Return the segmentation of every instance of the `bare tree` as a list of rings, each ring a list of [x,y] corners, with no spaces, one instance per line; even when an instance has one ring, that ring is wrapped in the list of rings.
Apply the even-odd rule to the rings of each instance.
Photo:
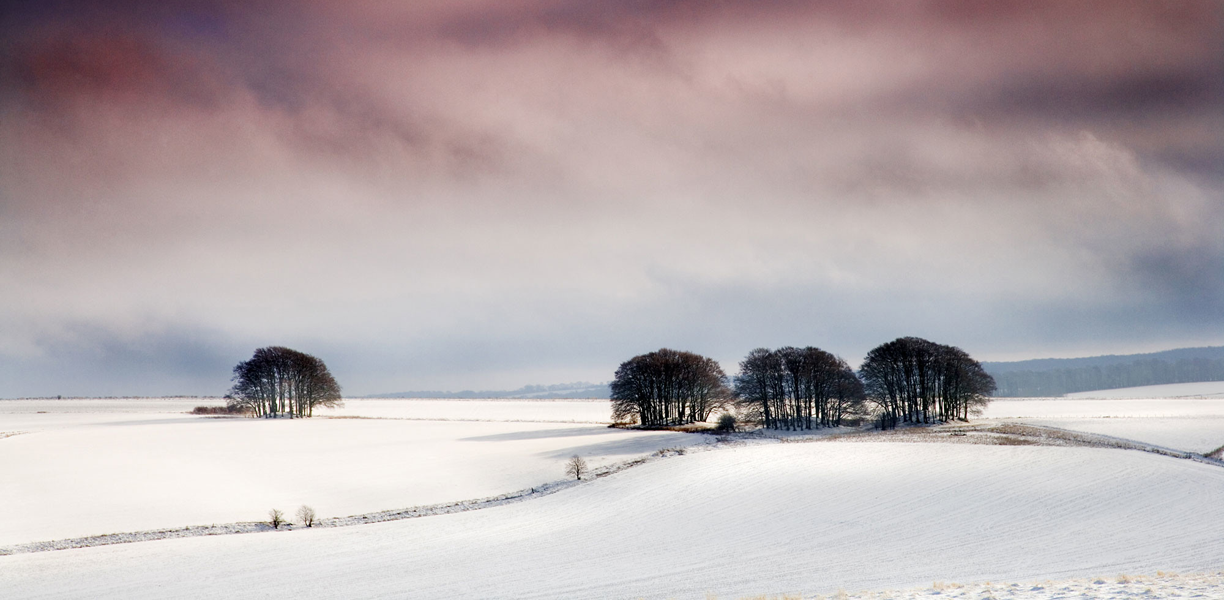
[[[840,426],[845,417],[862,413],[862,386],[854,372],[844,360],[818,348],[808,346],[804,348],[786,347],[776,350],[761,348],[753,350],[740,364],[740,373],[735,379],[735,389],[741,411],[768,428],[799,429]]]
[[[903,337],[880,345],[869,352],[860,369],[867,397],[876,405],[882,428],[891,428],[902,422],[928,423],[935,421],[968,420],[970,415],[979,413],[995,390],[995,382],[982,368],[980,363],[959,348],[937,344],[917,337]]]
[[[270,510],[268,514],[270,519],[269,523],[274,529],[278,529],[280,525],[284,523],[284,516],[283,512],[278,509],[274,509]]]
[[[635,419],[644,426],[661,426],[678,425],[707,420],[713,412],[729,404],[733,396],[727,385],[727,377],[716,361],[693,353],[664,349],[635,357],[621,364],[610,386],[614,421],[623,422]]]
[[[296,515],[299,521],[306,527],[312,527],[316,519],[316,513],[312,507],[305,505],[301,505],[297,511]]]
[[[573,476],[578,480],[582,480],[582,475],[588,472],[587,465],[583,458],[577,455],[573,455],[566,463],[566,474]]]
[[[257,349],[250,360],[239,363],[234,369],[234,384],[227,397],[229,407],[249,410],[253,416],[266,417],[288,416],[293,417],[308,417],[313,415],[313,408],[317,406],[333,407],[342,405],[340,387],[321,359],[287,348],[274,346]]]

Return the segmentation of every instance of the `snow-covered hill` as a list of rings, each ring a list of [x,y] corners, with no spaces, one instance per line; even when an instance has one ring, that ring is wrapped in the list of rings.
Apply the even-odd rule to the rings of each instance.
[[[698,598],[790,593],[808,595],[846,590],[902,588],[938,581],[1011,581],[1092,576],[1104,573],[1152,573],[1156,570],[1205,571],[1224,565],[1224,468],[1134,451],[1055,447],[823,442],[763,445],[693,453],[653,462],[537,500],[465,513],[338,529],[183,539],[0,557],[0,585],[7,597],[196,598],[448,598]]]
[[[342,411],[343,415],[381,418],[325,418],[282,420],[201,417],[187,414],[191,400],[47,400],[43,401],[0,401],[0,434],[17,433],[1,440],[0,547],[38,541],[160,528],[260,520],[274,507],[290,515],[302,504],[313,506],[324,518],[492,496],[563,478],[565,459],[580,453],[593,468],[669,447],[705,442],[705,437],[669,432],[630,432],[595,423],[564,423],[588,419],[595,415],[588,404],[556,402],[515,403],[443,402],[358,400]],[[595,406],[607,415],[606,401]]]
[[[995,399],[987,408],[984,416],[993,420],[1011,420],[1122,438],[1190,452],[1207,453],[1224,446],[1224,399],[1157,398],[1153,399],[1046,399],[1021,400]]]

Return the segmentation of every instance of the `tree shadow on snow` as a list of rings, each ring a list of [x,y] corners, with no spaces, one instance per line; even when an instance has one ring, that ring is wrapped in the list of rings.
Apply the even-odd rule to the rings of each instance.
[[[487,442],[529,440],[555,438],[576,437],[596,435],[614,434],[622,431],[604,426],[548,429],[503,433],[463,438],[459,441],[489,441]]]
[[[262,421],[262,419],[254,419],[243,417],[221,416],[192,416],[196,418],[173,418],[119,421],[112,421],[96,423],[99,426],[126,426],[180,424],[197,424],[201,422],[248,422],[252,423]]]
[[[557,459],[566,459],[573,455],[588,456],[640,455],[654,452],[661,448],[690,445],[699,440],[690,434],[677,433],[663,436],[631,436],[616,440],[571,447],[548,452],[541,453],[541,456]]]

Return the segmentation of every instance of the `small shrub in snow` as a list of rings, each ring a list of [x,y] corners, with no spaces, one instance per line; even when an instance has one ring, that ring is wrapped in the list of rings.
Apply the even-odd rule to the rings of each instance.
[[[685,447],[670,447],[668,448],[663,448],[659,450],[654,453],[655,456],[663,457],[675,455],[683,455],[687,452]]]
[[[268,512],[270,520],[269,523],[274,529],[278,529],[280,525],[284,523],[284,516],[283,512],[278,509],[273,509]]]
[[[736,416],[729,413],[725,413],[720,415],[717,422],[717,430],[721,432],[733,432],[737,431],[738,423]]]
[[[566,463],[566,471],[567,475],[574,476],[577,480],[581,480],[583,474],[587,473],[588,469],[584,459],[577,455],[573,455]]]
[[[995,441],[996,445],[1012,446],[1029,445],[1036,445],[1039,443],[1033,440],[1009,436],[999,436]]]
[[[296,516],[303,525],[307,527],[312,527],[313,523],[316,519],[316,514],[313,508],[303,504],[297,511]]]
[[[239,414],[245,414],[249,412],[245,407],[230,405],[225,406],[197,406],[192,409],[191,414],[198,415],[216,415]]]

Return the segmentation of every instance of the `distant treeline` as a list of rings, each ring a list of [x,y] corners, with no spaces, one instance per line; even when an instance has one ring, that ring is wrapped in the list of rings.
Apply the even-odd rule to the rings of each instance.
[[[1153,385],[1210,381],[1224,381],[1224,348],[1200,348],[1145,355],[1094,357],[1083,359],[1028,361],[1024,363],[987,363],[983,366],[995,379],[997,386],[996,397],[1047,397],[1079,392]]]

